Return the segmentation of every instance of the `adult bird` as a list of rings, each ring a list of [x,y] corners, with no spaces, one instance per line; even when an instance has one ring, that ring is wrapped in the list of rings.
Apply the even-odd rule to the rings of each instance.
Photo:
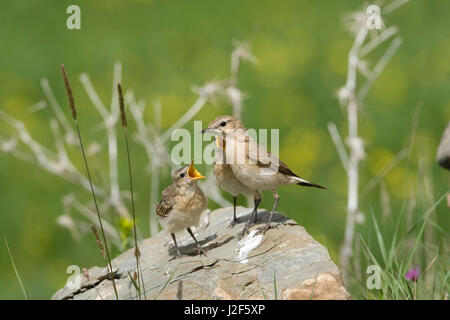
[[[296,184],[301,186],[314,187],[322,189],[326,188],[301,178],[293,172],[289,168],[286,164],[257,143],[254,139],[250,137],[243,123],[238,118],[231,116],[225,115],[215,118],[203,131],[219,137],[225,141],[225,155],[227,164],[229,164],[236,178],[252,190],[271,190],[274,195],[275,201],[266,226],[260,231],[265,232],[270,228],[270,223],[274,212],[278,204],[280,197],[275,188],[283,185]],[[247,232],[252,216],[247,222],[241,234],[242,237]]]
[[[213,171],[219,186],[219,187],[233,196],[233,219],[230,224],[233,226],[238,222],[236,215],[236,204],[238,195],[249,196],[253,194],[254,198],[254,214],[253,214],[255,223],[257,219],[257,208],[261,201],[261,193],[257,190],[252,190],[238,179],[235,176],[230,165],[226,163],[225,153],[224,153],[226,142],[220,137],[215,137],[215,159],[213,167]]]

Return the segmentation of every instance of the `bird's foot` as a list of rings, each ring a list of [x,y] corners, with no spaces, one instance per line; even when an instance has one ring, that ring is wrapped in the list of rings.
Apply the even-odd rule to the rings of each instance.
[[[206,251],[200,246],[198,246],[197,249],[197,254],[200,255],[204,255],[206,258]]]
[[[258,229],[258,230],[256,234],[265,234],[269,229],[278,227],[278,223],[277,225],[272,225],[269,223],[268,223],[262,228]]]
[[[238,235],[238,240],[240,240],[244,237],[247,232],[249,227],[249,223],[246,223],[246,224],[242,230]]]
[[[237,218],[235,219],[234,219],[229,222],[229,228],[233,228],[239,221],[239,219]]]
[[[176,247],[176,251],[177,253],[175,257],[173,258],[181,258],[183,255],[178,247]]]

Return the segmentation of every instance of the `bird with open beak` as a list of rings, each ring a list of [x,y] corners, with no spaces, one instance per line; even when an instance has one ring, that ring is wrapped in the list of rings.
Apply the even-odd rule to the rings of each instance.
[[[258,206],[261,201],[261,196],[258,190],[254,191],[237,179],[232,170],[229,164],[226,163],[225,154],[225,141],[219,136],[215,136],[215,160],[213,166],[213,172],[216,178],[219,187],[233,196],[233,219],[229,225],[234,226],[238,221],[236,214],[236,204],[238,195],[243,194],[241,195],[247,196],[254,195],[255,209],[256,211]],[[253,217],[257,218],[256,213]]]
[[[186,229],[194,240],[199,254],[204,254],[204,251],[192,232],[191,227],[198,225],[201,214],[206,208],[207,204],[207,199],[197,184],[198,179],[206,178],[193,166],[193,160],[190,165],[182,167],[175,171],[172,175],[172,184],[162,192],[162,200],[154,206],[159,221],[163,228],[170,233],[174,242],[178,255],[182,255],[176,241],[175,233],[180,231]]]
[[[236,178],[252,190],[270,190],[274,193],[275,202],[266,225],[261,231],[266,232],[270,227],[270,223],[280,197],[276,190],[278,186],[293,184],[324,189],[325,187],[315,184],[301,178],[289,169],[285,163],[273,155],[251,138],[242,122],[238,119],[232,116],[224,115],[214,119],[203,132],[210,133],[223,139],[225,143],[225,157],[227,164],[229,164]],[[241,237],[246,233],[253,217],[250,217],[241,233]],[[254,215],[255,211],[251,214]]]

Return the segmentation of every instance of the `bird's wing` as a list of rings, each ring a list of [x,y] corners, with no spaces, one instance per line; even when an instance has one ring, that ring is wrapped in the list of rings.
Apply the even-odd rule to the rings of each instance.
[[[256,164],[260,167],[270,167],[272,163],[276,163],[274,157],[263,147],[258,144],[254,139],[247,135],[246,135],[244,139],[245,147],[245,152],[246,160],[249,160],[251,164]]]
[[[162,200],[158,203],[154,205],[155,211],[157,215],[161,217],[165,217],[169,214],[173,207],[173,201],[176,195],[177,189],[176,190],[176,185],[173,184],[168,187],[162,192]]]
[[[246,157],[252,164],[256,164],[259,167],[264,168],[268,168],[272,166],[275,168],[277,168],[282,165],[288,168],[283,162],[273,155],[262,146],[257,143],[254,139],[249,136],[245,136],[245,153]]]
[[[245,150],[246,160],[249,160],[252,164],[256,164],[259,168],[268,168],[273,172],[280,173],[284,175],[289,177],[293,177],[298,185],[320,188],[321,189],[326,189],[325,187],[315,184],[301,178],[297,175],[282,161],[273,155],[269,152],[263,147],[257,144],[255,140],[248,136],[246,136],[244,142],[245,140]]]
[[[157,215],[161,217],[165,217],[169,214],[172,209],[172,205],[170,202],[163,200],[160,201],[160,202],[154,205],[155,211]]]
[[[297,175],[289,169],[289,168],[283,161],[279,160],[279,164],[278,171],[279,172],[285,175],[296,177],[298,177],[298,175]]]
[[[258,144],[255,140],[248,136],[247,135],[245,139],[246,147],[246,156],[250,161],[256,165],[261,168],[268,168],[272,166],[278,172],[285,175],[289,176],[298,177],[285,163],[275,156],[273,155],[263,147]]]

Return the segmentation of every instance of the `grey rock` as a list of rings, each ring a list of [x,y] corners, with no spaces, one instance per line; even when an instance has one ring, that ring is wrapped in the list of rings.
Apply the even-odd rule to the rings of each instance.
[[[449,122],[445,130],[440,142],[437,152],[437,161],[440,165],[448,170],[450,170],[450,122]]]
[[[229,223],[232,218],[234,208],[226,208],[205,212],[202,217],[202,223],[194,232],[206,252],[206,256],[198,256],[193,241],[186,232],[177,235],[178,243],[184,256],[178,258],[169,233],[162,231],[156,236],[140,242],[141,264],[147,299],[255,299],[274,299],[274,276],[276,280],[277,295],[278,299],[351,299],[343,285],[339,269],[332,261],[326,248],[312,238],[302,226],[276,212],[272,224],[277,227],[269,229],[264,236],[256,231],[268,220],[268,212],[262,209],[258,213],[258,223],[249,230],[249,234],[239,241],[237,237],[252,210],[248,208],[238,207],[238,216],[241,221],[232,228]],[[108,277],[106,268],[93,267],[89,271],[89,281],[81,275],[80,285],[75,288],[64,287],[54,294],[53,299],[115,299],[111,281]],[[129,276],[135,272],[136,262],[132,249],[125,252],[112,261],[117,289],[120,299],[138,299],[138,294]]]

